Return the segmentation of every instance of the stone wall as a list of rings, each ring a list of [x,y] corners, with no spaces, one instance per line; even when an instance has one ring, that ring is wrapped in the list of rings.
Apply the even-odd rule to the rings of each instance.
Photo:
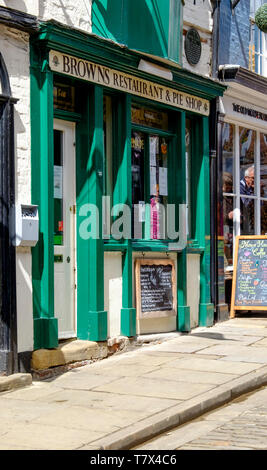
[[[40,20],[48,21],[52,19],[66,25],[71,26],[69,27],[80,29],[87,32],[91,32],[91,0],[75,0],[77,1],[69,0],[0,0],[0,6],[3,6],[21,11],[22,12],[36,16]]]
[[[29,57],[29,38],[28,34],[8,27],[0,24],[0,49],[8,71],[10,81],[12,96],[18,100],[14,107],[14,130],[15,152],[15,185],[16,203],[22,203],[27,204],[31,203],[31,144],[30,121],[30,80]],[[30,248],[17,248],[17,255],[16,259],[17,265],[17,298],[18,320],[18,352],[31,350],[33,346],[33,327],[31,273],[31,253]]]

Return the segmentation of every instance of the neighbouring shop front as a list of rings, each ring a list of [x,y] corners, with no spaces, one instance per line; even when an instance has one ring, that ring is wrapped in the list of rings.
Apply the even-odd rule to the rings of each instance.
[[[212,325],[214,317],[214,308],[210,298],[209,112],[210,100],[222,95],[225,87],[219,83],[173,66],[170,61],[165,63],[149,58],[150,73],[143,72],[140,62],[149,60],[139,53],[114,45],[107,41],[46,22],[32,41],[31,50],[32,196],[32,203],[39,206],[39,242],[32,250],[33,303],[34,315],[34,349],[56,347],[59,339],[72,338],[99,341],[118,335],[133,336],[137,334],[174,331],[189,331],[197,325]]]
[[[218,291],[219,303],[223,304],[225,300],[230,307],[231,297],[235,243],[235,237],[239,235],[267,235],[267,120],[266,105],[267,79],[239,67],[230,66],[221,69],[221,76],[227,84],[228,88],[221,102],[219,121],[219,148],[218,171],[220,184],[218,186],[218,234],[217,238],[218,258]]]

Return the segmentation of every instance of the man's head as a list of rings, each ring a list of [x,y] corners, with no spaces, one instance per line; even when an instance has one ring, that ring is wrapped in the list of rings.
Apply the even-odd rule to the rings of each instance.
[[[245,172],[245,180],[248,187],[254,187],[254,166],[250,166],[252,167],[248,167]]]

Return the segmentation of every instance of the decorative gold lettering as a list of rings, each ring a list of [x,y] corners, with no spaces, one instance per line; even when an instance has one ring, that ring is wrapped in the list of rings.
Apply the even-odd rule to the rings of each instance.
[[[81,59],[78,63],[78,67],[77,65],[79,75],[80,77],[84,77],[86,72],[86,70],[84,62]]]
[[[113,82],[115,86],[119,87],[118,79],[118,75],[119,74],[115,73],[113,75]]]
[[[95,75],[96,65],[91,63],[86,62],[86,64],[87,74],[89,79],[93,79],[93,80],[95,79]]]
[[[147,95],[148,93],[147,88],[147,84],[145,83],[143,83],[143,94]]]
[[[63,72],[68,73],[70,73],[70,68],[69,64],[70,60],[68,56],[63,55]]]
[[[79,76],[79,74],[77,70],[77,62],[76,58],[73,58],[72,56],[71,61],[71,72],[70,72],[73,76],[74,74],[73,70],[75,71],[75,75],[78,76]]]

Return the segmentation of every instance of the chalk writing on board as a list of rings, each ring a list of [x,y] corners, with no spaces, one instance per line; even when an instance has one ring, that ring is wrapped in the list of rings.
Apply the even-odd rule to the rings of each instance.
[[[258,238],[245,239],[239,238],[238,251],[236,269],[236,277],[235,296],[234,303],[236,307],[242,306],[246,307],[266,307],[267,305],[267,239],[256,239]]]
[[[141,311],[144,312],[173,310],[172,279],[172,265],[142,265],[140,268],[141,301]]]

